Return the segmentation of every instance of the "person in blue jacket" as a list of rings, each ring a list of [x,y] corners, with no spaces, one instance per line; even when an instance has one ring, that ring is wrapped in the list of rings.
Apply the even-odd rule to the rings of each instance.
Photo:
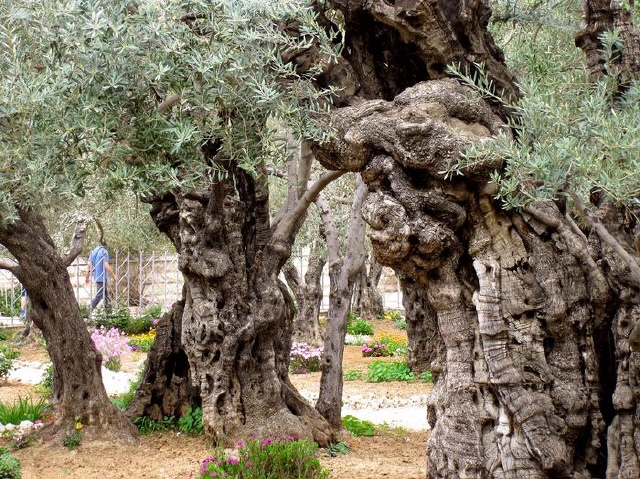
[[[110,306],[110,301],[108,289],[108,281],[110,278],[115,280],[115,274],[109,262],[110,260],[109,254],[105,243],[103,241],[91,251],[89,258],[89,262],[86,274],[86,283],[89,283],[91,276],[96,285],[97,289],[95,297],[92,300],[90,306],[92,310],[104,299],[104,307],[107,308]]]

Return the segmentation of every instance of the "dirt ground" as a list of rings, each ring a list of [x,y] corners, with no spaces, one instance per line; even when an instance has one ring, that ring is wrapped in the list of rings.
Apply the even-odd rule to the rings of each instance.
[[[68,450],[60,444],[35,443],[14,452],[21,462],[23,470],[23,479],[54,479],[61,478],[94,479],[187,479],[195,476],[201,460],[211,455],[213,450],[205,438],[188,436],[173,432],[165,432],[139,438],[135,446],[102,442],[84,443],[74,450]],[[330,458],[321,450],[319,456],[323,467],[330,471],[331,479],[361,479],[380,478],[417,479],[426,477],[425,449],[428,431],[411,431],[403,429],[378,428],[375,437],[345,436],[344,440],[349,446],[351,453]],[[396,396],[406,397],[428,392],[429,386],[422,382],[408,383],[398,382],[374,384],[359,380],[345,382],[344,396],[373,393],[377,396],[391,397]],[[0,383],[0,402],[9,403],[19,396],[37,395],[36,388],[18,382]],[[362,358],[360,348],[356,346],[347,346],[345,351],[344,370],[364,370],[372,358]],[[292,381],[299,390],[317,391],[320,374],[292,375]],[[43,350],[37,344],[23,349],[21,359],[37,360],[43,357]],[[394,328],[387,322],[375,322],[376,335],[387,332],[400,337],[402,332]]]

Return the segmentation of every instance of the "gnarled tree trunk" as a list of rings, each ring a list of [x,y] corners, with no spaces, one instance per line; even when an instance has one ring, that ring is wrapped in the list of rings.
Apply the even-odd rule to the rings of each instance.
[[[54,397],[59,416],[50,432],[63,437],[76,431],[76,423],[80,422],[84,426],[82,430],[83,438],[88,440],[110,438],[121,441],[132,441],[136,434],[134,427],[123,414],[112,405],[107,395],[101,376],[102,356],[96,349],[81,315],[66,268],[71,261],[59,255],[46,229],[43,219],[33,211],[19,210],[19,217],[13,222],[0,227],[0,241],[11,253],[18,262],[11,270],[28,292],[32,308],[31,317],[46,339],[46,346],[54,367]]]
[[[286,288],[278,279],[278,274],[290,254],[293,224],[284,233],[278,228],[272,231],[269,224],[268,193],[266,186],[227,161],[228,178],[213,185],[208,191],[182,196],[169,196],[157,201],[152,213],[160,229],[173,238],[179,255],[179,266],[185,281],[185,302],[182,317],[182,344],[188,360],[193,390],[199,391],[205,431],[217,442],[227,444],[249,436],[295,435],[310,438],[325,445],[335,437],[328,423],[299,394],[287,378],[293,320],[293,303]]]
[[[377,0],[370,2],[333,2],[344,14],[349,48],[344,51],[353,88],[344,90],[361,98],[342,97],[339,104],[348,105],[334,112],[337,135],[327,144],[316,147],[316,156],[326,167],[361,171],[370,191],[363,209],[377,261],[394,268],[403,288],[412,367],[434,369],[435,382],[427,413],[433,429],[428,445],[428,477],[603,477],[638,477],[638,448],[633,437],[638,415],[637,354],[629,351],[628,337],[640,307],[639,287],[629,280],[629,266],[596,237],[580,232],[559,206],[552,203],[537,205],[522,213],[501,211],[494,201],[488,172],[501,165],[478,165],[464,178],[444,179],[443,173],[451,166],[462,147],[471,141],[486,141],[505,127],[487,104],[452,80],[442,80],[444,64],[486,60],[486,71],[499,87],[517,97],[517,90],[485,28],[490,12],[483,1],[449,2],[430,0],[391,3]]]

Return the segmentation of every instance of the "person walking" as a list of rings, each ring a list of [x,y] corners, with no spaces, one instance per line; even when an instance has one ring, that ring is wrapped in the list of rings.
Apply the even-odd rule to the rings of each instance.
[[[86,274],[86,283],[88,284],[91,276],[96,284],[97,289],[96,294],[90,304],[90,309],[95,309],[98,304],[104,299],[104,308],[110,307],[110,301],[108,289],[108,281],[109,277],[115,280],[115,274],[109,262],[110,258],[105,242],[102,242],[91,251],[89,257],[89,261]]]

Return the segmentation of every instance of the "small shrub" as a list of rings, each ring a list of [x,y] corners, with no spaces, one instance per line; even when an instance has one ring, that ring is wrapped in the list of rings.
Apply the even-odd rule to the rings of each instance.
[[[72,433],[65,436],[62,441],[63,446],[70,450],[77,448],[81,444],[82,438],[80,431],[77,430]]]
[[[363,373],[359,371],[355,370],[351,370],[344,373],[344,380],[347,381],[351,381],[355,380],[362,379],[363,375]]]
[[[392,362],[378,361],[373,361],[368,367],[367,380],[371,382],[404,381],[415,381],[415,376],[405,361],[396,361]]]
[[[146,416],[139,416],[141,417],[134,418],[133,421],[141,435],[147,435],[151,434],[155,432],[166,431],[171,429],[175,427],[176,422],[176,418],[173,416],[166,416],[160,421],[156,421]]]
[[[380,319],[393,322],[395,327],[402,330],[406,330],[406,320],[401,310],[388,310],[378,317]]]
[[[319,461],[315,455],[317,448],[315,444],[305,440],[300,440],[292,436],[282,438],[268,438],[262,441],[252,439],[247,442],[239,441],[237,455],[233,456],[223,453],[203,460],[197,479],[209,479],[213,477],[224,477],[250,479],[277,479],[281,478],[294,479],[326,479],[330,473],[322,469]]]
[[[141,315],[140,318],[144,318],[153,324],[157,324],[157,321],[161,318],[162,314],[162,305],[153,305],[148,307],[147,307]]]
[[[132,316],[129,309],[126,305],[116,305],[115,307],[94,309],[91,313],[91,322],[95,328],[99,329],[103,328],[107,330],[116,328],[120,331],[126,331],[130,322],[132,321]]]
[[[34,422],[42,418],[44,413],[49,407],[48,402],[43,398],[36,402],[29,396],[25,398],[19,397],[10,405],[0,403],[0,423],[3,424],[10,424],[9,423],[17,425],[24,420],[26,420]]]
[[[192,435],[200,435],[203,433],[202,414],[202,408],[194,408],[189,407],[184,415],[178,419],[177,425],[177,429],[181,432]]]
[[[3,342],[0,346],[0,380],[6,380],[10,372],[13,368],[13,360],[19,356],[19,352],[13,347],[9,344]],[[4,333],[4,337],[3,341],[8,341],[11,335],[8,333]]]
[[[131,403],[135,397],[135,393],[140,383],[142,374],[142,369],[139,373],[138,378],[130,383],[128,391],[122,394],[112,398],[110,400],[113,405],[119,409],[124,411]]]
[[[345,455],[350,453],[350,449],[347,443],[339,441],[341,442],[332,443],[328,446],[326,455],[329,457],[335,457],[339,455]]]
[[[321,370],[321,362],[323,347],[313,347],[304,342],[302,343],[293,343],[291,348],[290,359],[290,371],[295,374],[302,374],[310,372],[316,372]]]
[[[418,378],[423,381],[433,383],[433,375],[432,371],[428,370],[419,374]]]
[[[13,360],[9,359],[4,355],[0,353],[0,380],[6,381],[8,377],[10,372],[13,368]]]
[[[19,461],[8,449],[4,448],[0,448],[0,479],[22,479],[22,472],[21,465]]]
[[[406,319],[403,317],[401,317],[397,319],[394,319],[394,326],[398,329],[402,330],[406,330],[407,328]]]
[[[91,337],[98,351],[102,354],[103,360],[103,365],[108,369],[112,371],[119,371],[121,367],[122,359],[127,358],[130,353],[130,349],[128,345],[128,340],[125,335],[115,328],[111,328],[107,332],[103,326],[99,329],[95,329],[91,335]]]
[[[0,289],[0,315],[5,316],[18,316],[20,312],[20,301],[22,289],[19,285],[12,288],[4,289]]]
[[[53,390],[53,363],[51,362],[46,365],[42,379],[38,385],[37,392],[48,395],[52,394]]]
[[[342,418],[342,422],[344,426],[349,432],[355,436],[364,436],[369,437],[374,436],[375,432],[375,428],[372,422],[364,420],[359,419],[356,417],[351,415],[347,415]]]
[[[352,335],[367,335],[371,336],[374,332],[372,324],[364,319],[357,316],[354,312],[350,312],[348,316],[346,333]]]

